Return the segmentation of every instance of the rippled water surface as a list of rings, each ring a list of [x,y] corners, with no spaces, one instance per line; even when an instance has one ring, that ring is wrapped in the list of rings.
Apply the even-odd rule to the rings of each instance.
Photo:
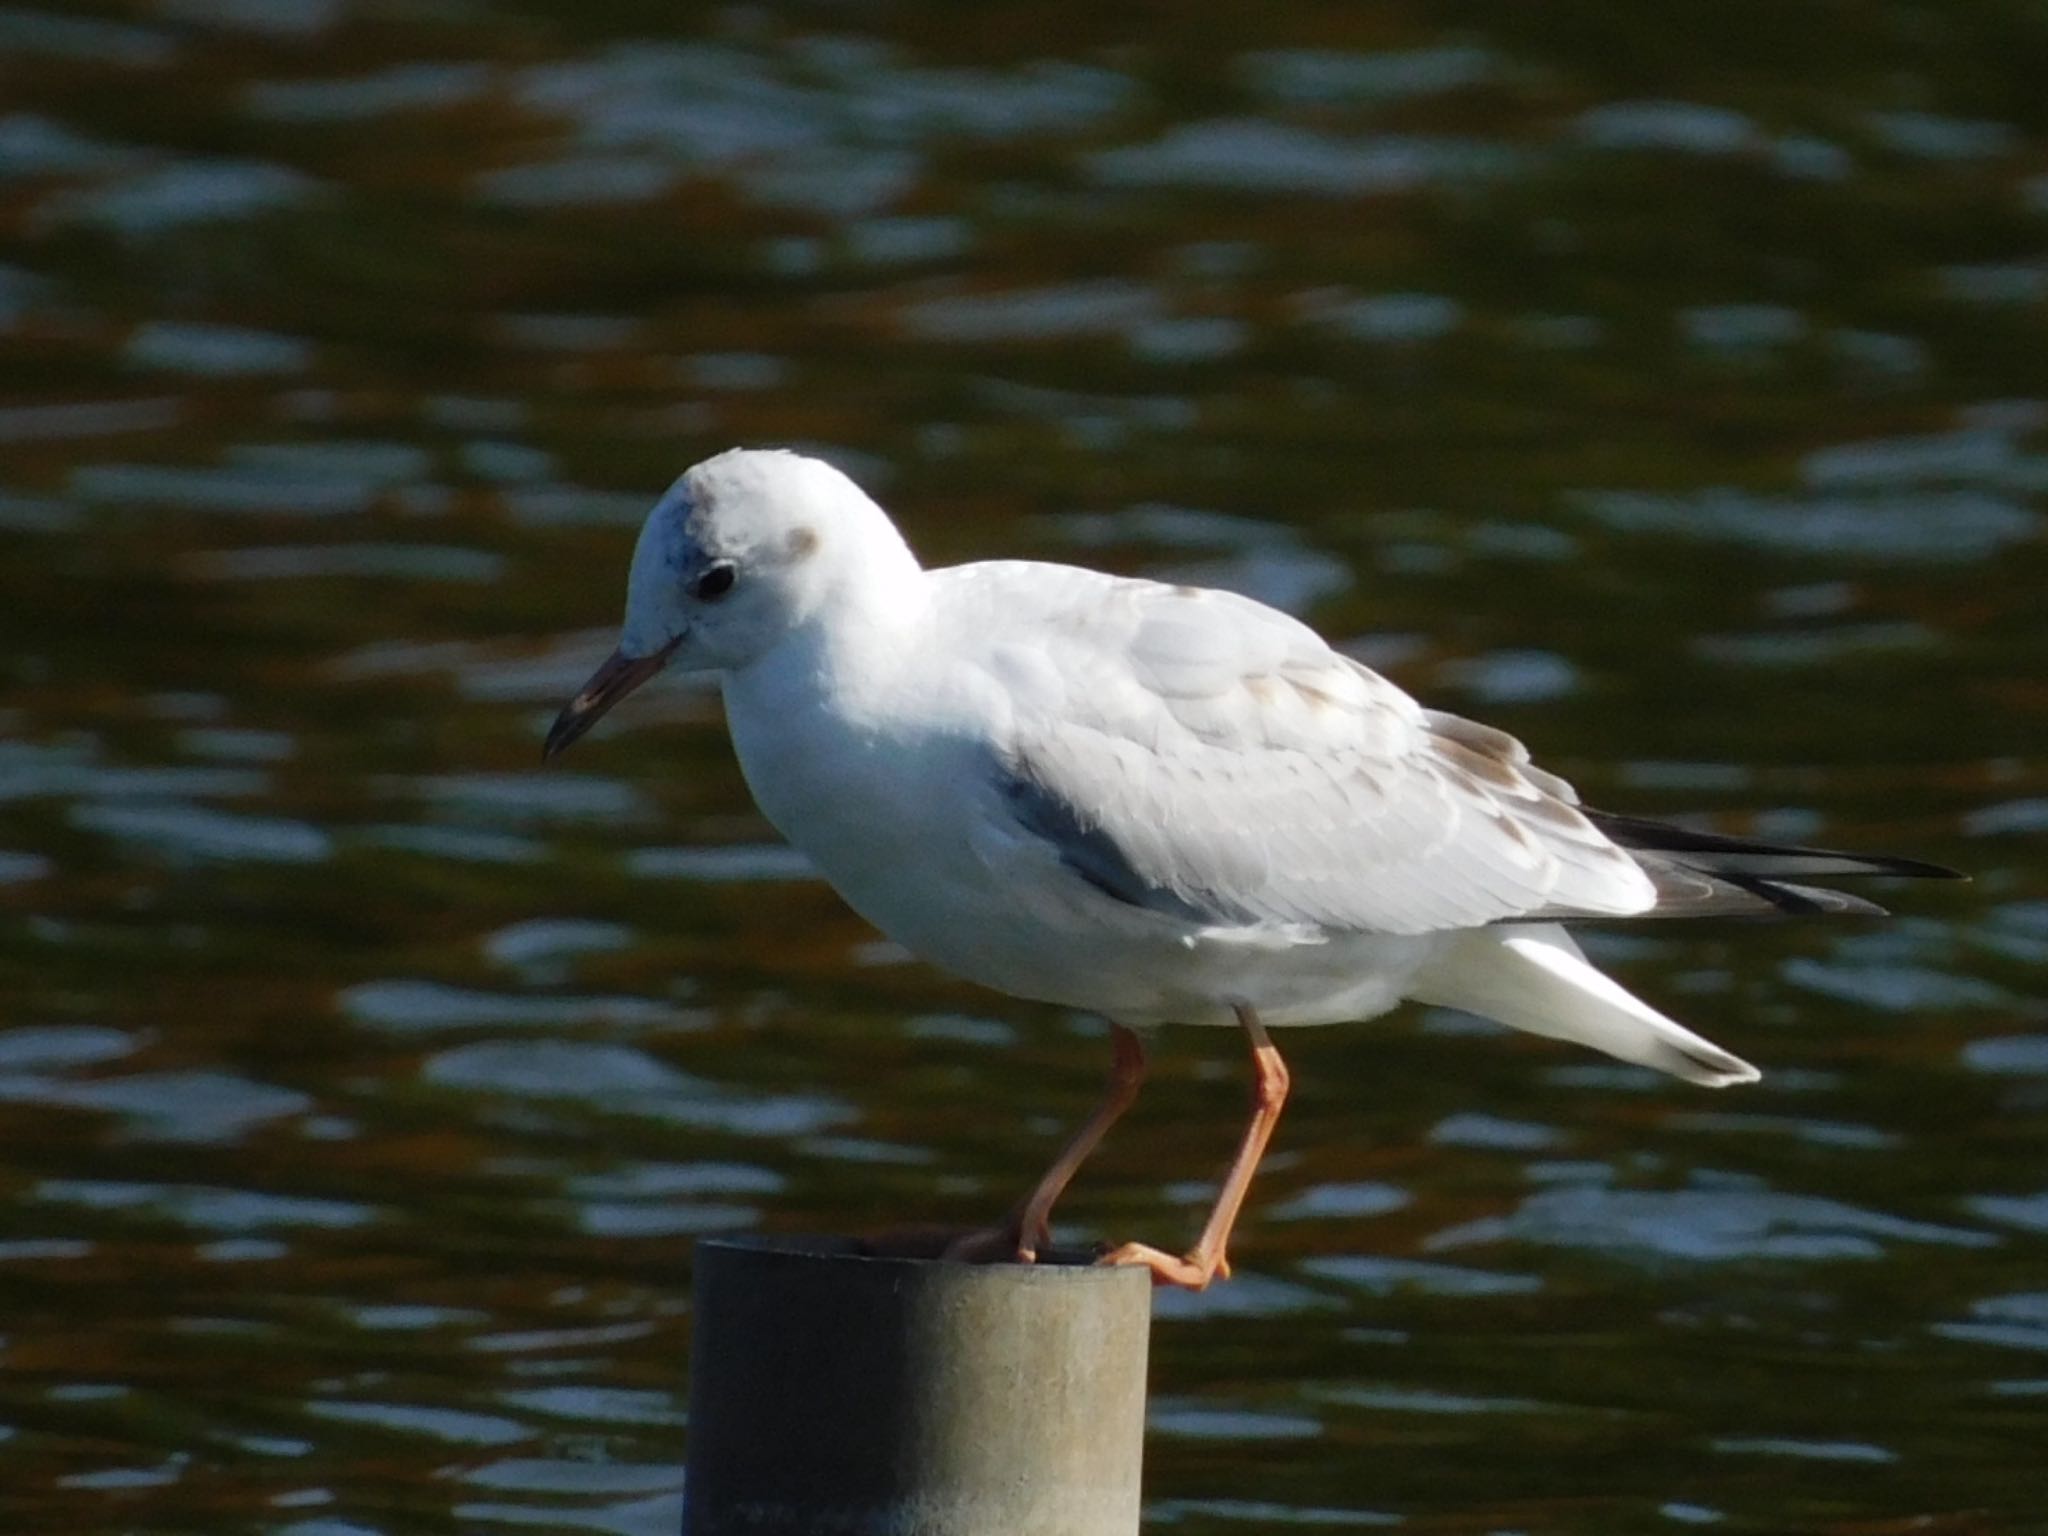
[[[538,734],[610,642],[633,526],[684,465],[732,442],[795,442],[836,460],[891,504],[929,560],[1032,554],[1236,587],[1299,612],[1430,700],[1516,729],[1600,805],[1952,862],[1975,883],[1896,891],[1893,921],[1595,933],[1603,963],[1767,1070],[1759,1086],[1717,1096],[1443,1014],[1289,1037],[1298,1090],[1224,1287],[1159,1299],[1147,1524],[1165,1531],[2041,1531],[2048,1422],[2048,880],[2048,518],[2048,13],[2020,5],[1684,10],[1598,5],[689,7],[408,0],[23,0],[0,9],[0,1516],[7,1531],[669,1533],[679,1510],[691,1242],[703,1232],[981,1221],[1005,1205],[1096,1093],[1101,1027],[983,993],[921,969],[852,918],[752,812],[706,689],[646,698],[545,774]],[[1073,1238],[1189,1233],[1241,1115],[1243,1069],[1227,1037],[1167,1034],[1147,1099],[1062,1210]]]

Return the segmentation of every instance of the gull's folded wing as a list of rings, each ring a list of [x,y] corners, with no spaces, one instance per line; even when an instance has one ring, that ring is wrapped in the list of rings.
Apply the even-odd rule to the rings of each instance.
[[[1231,594],[1104,578],[1105,588],[1081,592],[1071,616],[1045,615],[1030,658],[993,654],[992,668],[1030,678],[992,773],[995,808],[1019,832],[1051,846],[1074,876],[1120,902],[1202,927],[1287,927],[1331,931],[1419,934],[1537,915],[1626,915],[1650,908],[1656,892],[1640,867],[1577,809],[1562,782],[1528,764],[1526,751],[1506,734],[1430,711],[1287,616]]]

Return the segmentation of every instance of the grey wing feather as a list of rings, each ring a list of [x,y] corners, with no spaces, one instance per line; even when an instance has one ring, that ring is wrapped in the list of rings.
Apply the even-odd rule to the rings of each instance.
[[[1049,787],[1018,771],[998,771],[997,789],[1022,830],[1052,846],[1064,866],[1101,893],[1125,904],[1191,923],[1206,925],[1218,921],[1218,916],[1153,881],[1133,865],[1110,833],[1085,821],[1077,808]]]
[[[1530,765],[1520,742],[1482,725],[1431,712],[1285,615],[1227,594],[1119,581],[1082,615],[1035,636],[1063,683],[1054,706],[1020,712],[1001,754],[999,799],[1011,824],[1057,850],[1061,864],[1099,891],[1121,902],[1200,926],[1415,934],[1552,913],[1620,915],[1648,909],[1656,895],[1645,873],[1576,809],[1567,785]]]

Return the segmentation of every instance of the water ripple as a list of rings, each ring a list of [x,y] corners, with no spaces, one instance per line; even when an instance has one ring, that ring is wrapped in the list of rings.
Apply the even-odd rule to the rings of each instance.
[[[1243,1441],[1308,1439],[1323,1435],[1322,1421],[1302,1414],[1217,1405],[1205,1400],[1153,1397],[1146,1415],[1147,1428],[1152,1434],[1180,1438]]]
[[[1179,124],[1153,143],[1100,151],[1087,162],[1092,175],[1108,185],[1195,188],[1265,195],[1293,193],[1338,198],[1397,193],[1436,184],[1505,176],[1523,157],[1507,146],[1459,139],[1394,134],[1347,141],[1290,125],[1246,118]]]
[[[1903,1219],[1819,1197],[1781,1194],[1758,1189],[1653,1191],[1569,1186],[1547,1189],[1527,1199],[1512,1216],[1484,1219],[1438,1233],[1430,1242],[1437,1249],[1515,1241],[1631,1256],[1713,1261],[1760,1259],[1820,1260],[1881,1257],[1888,1242],[1971,1248],[1990,1247],[2000,1240],[1991,1233]]]
[[[97,1110],[125,1117],[129,1134],[137,1139],[173,1142],[227,1143],[262,1125],[305,1113],[314,1102],[304,1093],[250,1080],[225,1071],[207,1068],[118,1076],[79,1081],[11,1074],[0,1077],[0,1100],[39,1103]]]
[[[370,1224],[377,1214],[374,1208],[354,1202],[301,1196],[272,1195],[252,1191],[195,1186],[80,1179],[44,1179],[33,1187],[33,1198],[100,1211],[137,1211],[169,1219],[190,1227],[219,1232],[245,1232],[277,1227],[346,1230]]]
[[[601,1025],[682,1028],[702,1023],[697,1015],[645,998],[612,996],[535,996],[490,992],[419,979],[389,979],[362,983],[344,990],[337,1000],[343,1012],[361,1024],[405,1034],[512,1025],[538,1029]]]
[[[303,821],[281,817],[231,813],[190,805],[164,804],[156,805],[84,804],[73,807],[67,817],[73,825],[173,857],[228,862],[307,864],[324,862],[333,855],[333,840],[325,830]]]
[[[533,1438],[535,1432],[528,1426],[497,1416],[442,1407],[431,1407],[399,1402],[363,1402],[312,1400],[303,1405],[306,1412],[314,1417],[380,1429],[408,1437],[423,1437],[451,1444],[484,1447],[510,1444]]]
[[[1540,1276],[1464,1268],[1438,1262],[1360,1255],[1333,1255],[1303,1260],[1298,1267],[1306,1274],[1358,1287],[1371,1295],[1386,1296],[1409,1292],[1431,1296],[1467,1298],[1527,1295],[1544,1289]]]
[[[847,1106],[823,1096],[744,1095],[681,1072],[640,1051],[625,1046],[542,1040],[538,1041],[485,1041],[439,1053],[425,1064],[422,1075],[438,1085],[544,1100],[582,1101],[613,1112],[630,1113],[681,1124],[759,1136],[802,1136],[846,1122],[855,1113]]]

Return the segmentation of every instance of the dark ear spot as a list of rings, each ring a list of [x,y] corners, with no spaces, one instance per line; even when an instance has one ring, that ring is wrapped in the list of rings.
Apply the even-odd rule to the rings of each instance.
[[[814,553],[819,543],[819,534],[810,526],[798,526],[788,534],[786,544],[787,556],[794,561],[804,560]]]

